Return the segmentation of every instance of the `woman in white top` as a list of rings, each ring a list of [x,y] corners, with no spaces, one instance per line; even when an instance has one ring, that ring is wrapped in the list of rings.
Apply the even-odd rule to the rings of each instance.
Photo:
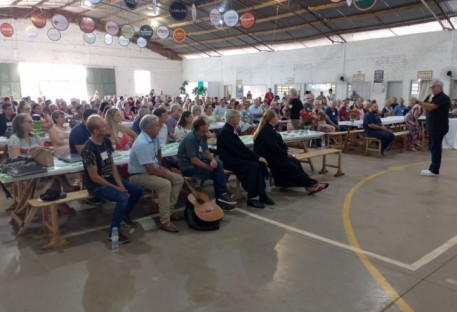
[[[178,142],[182,141],[185,136],[192,130],[193,114],[189,111],[184,111],[181,116],[176,127],[175,132],[175,138],[176,142]]]
[[[12,134],[10,138],[8,147],[10,158],[16,158],[19,156],[27,156],[31,148],[42,145],[40,141],[39,137],[32,132],[33,127],[33,123],[31,115],[24,113],[20,113],[13,119],[12,126]]]
[[[55,156],[65,156],[70,154],[69,140],[69,136],[71,131],[71,128],[64,125],[65,121],[65,113],[59,110],[53,112],[51,116],[52,120],[55,124],[48,130],[49,137],[53,144],[53,148]]]

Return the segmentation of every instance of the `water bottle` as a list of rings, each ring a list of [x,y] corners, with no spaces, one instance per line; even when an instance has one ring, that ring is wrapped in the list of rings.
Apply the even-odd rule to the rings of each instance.
[[[326,145],[325,140],[326,140],[325,136],[321,138],[321,148],[325,148]]]
[[[118,253],[119,249],[119,231],[118,227],[113,227],[112,230],[111,236],[112,248],[112,252],[114,253]]]

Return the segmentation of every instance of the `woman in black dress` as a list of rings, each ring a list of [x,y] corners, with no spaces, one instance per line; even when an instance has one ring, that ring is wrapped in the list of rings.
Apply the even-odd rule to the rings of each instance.
[[[275,185],[279,187],[305,187],[309,195],[320,191],[328,187],[328,183],[319,182],[309,177],[303,169],[301,163],[292,155],[288,152],[288,148],[281,136],[274,128],[279,119],[274,110],[267,110],[264,114],[254,135],[254,152],[266,159],[274,179]]]

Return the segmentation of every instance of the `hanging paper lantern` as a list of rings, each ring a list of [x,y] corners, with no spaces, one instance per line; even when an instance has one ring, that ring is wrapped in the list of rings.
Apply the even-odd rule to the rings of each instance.
[[[141,48],[143,48],[147,46],[147,40],[145,38],[139,37],[141,38],[138,38],[137,42],[137,46]]]
[[[179,43],[183,42],[186,38],[186,33],[183,29],[179,28],[174,31],[173,36],[174,40]]]
[[[95,22],[92,18],[88,17],[84,17],[80,20],[79,25],[80,29],[85,33],[92,33],[95,29]]]
[[[51,18],[51,22],[53,26],[53,27],[60,31],[64,31],[67,29],[68,29],[69,24],[68,20],[65,16],[60,14],[56,14]]]
[[[159,26],[156,31],[157,35],[160,39],[165,39],[169,37],[170,32],[168,28],[169,27],[163,26]]]
[[[12,25],[8,23],[2,23],[0,26],[0,30],[1,34],[5,37],[12,37],[14,33],[14,29]]]
[[[212,9],[209,16],[211,24],[212,24],[217,27],[221,25],[221,14],[219,10],[217,9]]]
[[[247,13],[242,14],[240,18],[240,22],[242,27],[246,29],[249,29],[255,25],[255,22],[256,20],[253,14],[249,12],[245,12]]]
[[[192,4],[191,12],[192,16],[192,19],[195,23],[197,19],[197,12],[195,4]]]
[[[61,32],[58,30],[54,28],[52,28],[48,30],[47,35],[49,39],[53,41],[57,41],[60,40],[61,36]]]
[[[187,5],[179,1],[175,1],[171,3],[169,9],[170,15],[176,20],[181,21],[185,19],[187,15]]]
[[[36,28],[41,29],[45,27],[46,25],[46,14],[43,12],[34,12],[33,14],[32,12],[31,19],[32,23]]]
[[[153,29],[148,25],[142,25],[139,31],[139,36],[147,40],[151,39],[153,35]]]
[[[138,6],[139,2],[139,0],[124,0],[124,2],[128,8],[132,9],[132,10],[136,8]]]
[[[239,16],[237,12],[233,10],[230,10],[226,12],[223,17],[224,18],[224,22],[227,26],[231,27],[235,26],[238,22],[239,20]]]
[[[112,36],[116,36],[118,34],[119,28],[117,24],[113,21],[108,21],[105,25],[105,31]]]

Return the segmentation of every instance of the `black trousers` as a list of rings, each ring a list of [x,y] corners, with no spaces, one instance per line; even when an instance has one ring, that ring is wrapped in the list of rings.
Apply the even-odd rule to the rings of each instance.
[[[265,194],[265,180],[269,175],[267,167],[263,162],[255,161],[242,161],[232,168],[228,170],[232,170],[240,181],[242,186],[248,193],[248,198],[253,198]]]

